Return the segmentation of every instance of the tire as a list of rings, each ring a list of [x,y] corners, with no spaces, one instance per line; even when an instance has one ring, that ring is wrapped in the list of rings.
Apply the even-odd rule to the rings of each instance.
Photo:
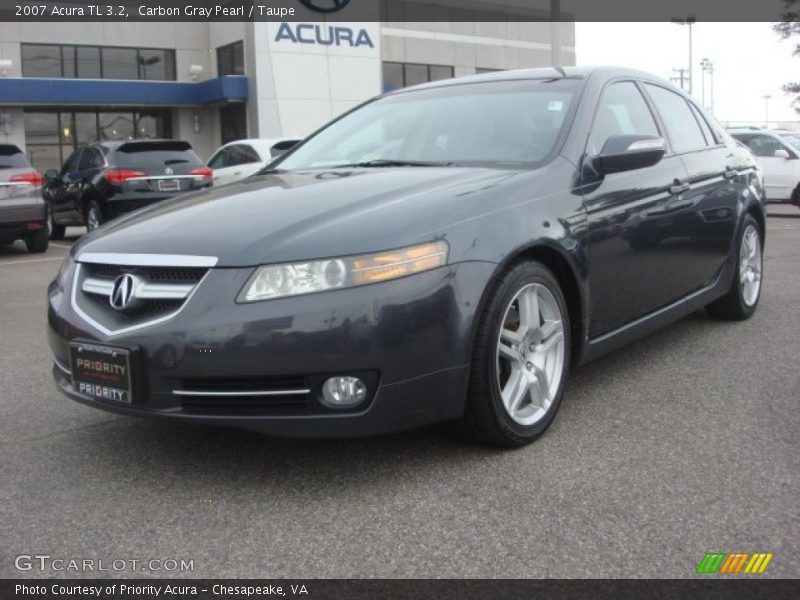
[[[85,210],[84,220],[86,225],[87,232],[92,232],[102,225],[105,221],[100,205],[94,200],[88,203]]]
[[[724,296],[706,306],[707,313],[712,317],[723,320],[743,320],[752,316],[757,307],[763,282],[763,243],[760,228],[754,218],[748,214],[744,219],[738,239],[736,249],[737,263],[730,289]]]
[[[47,207],[47,229],[50,240],[64,240],[66,226],[56,224],[52,211],[48,202]]]
[[[45,253],[49,244],[49,237],[47,228],[42,228],[34,234],[26,238],[25,239],[25,244],[29,253]]]
[[[531,261],[514,265],[502,276],[491,291],[478,322],[464,416],[457,426],[461,434],[471,441],[486,445],[513,448],[529,444],[547,429],[559,408],[569,370],[571,344],[569,315],[564,297],[556,278],[543,264]],[[534,295],[539,309],[526,319],[520,319],[519,309],[523,302],[532,309]],[[540,325],[526,328],[524,321]],[[509,404],[517,408],[505,408]]]

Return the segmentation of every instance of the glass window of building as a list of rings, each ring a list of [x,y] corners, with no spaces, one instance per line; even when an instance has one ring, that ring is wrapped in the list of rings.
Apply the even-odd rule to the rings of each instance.
[[[102,65],[103,77],[107,79],[123,79],[130,80],[139,78],[138,51],[134,48],[113,48],[107,47],[102,49]]]
[[[24,77],[41,77],[58,78],[63,77],[61,51],[61,47],[56,45],[30,44],[22,44],[21,50],[22,68],[22,73]]]
[[[233,43],[217,48],[217,64],[218,76],[233,75],[244,75],[244,52],[243,41]]]
[[[383,91],[387,92],[405,87],[454,77],[454,70],[452,66],[408,63],[383,62]]]
[[[174,51],[170,50],[150,49],[140,49],[138,58],[139,70],[139,79],[148,80],[176,80],[175,67]]]
[[[101,78],[135,80],[139,79],[154,80],[176,80],[175,51],[168,49],[146,49],[119,47],[31,44],[21,44],[23,77],[71,78],[96,79]]]
[[[94,78],[98,79],[102,77],[100,54],[100,49],[96,47],[75,47],[76,57],[76,77],[81,78]]]
[[[130,112],[100,112],[98,115],[98,141],[109,140],[130,139],[134,138],[134,115]]]

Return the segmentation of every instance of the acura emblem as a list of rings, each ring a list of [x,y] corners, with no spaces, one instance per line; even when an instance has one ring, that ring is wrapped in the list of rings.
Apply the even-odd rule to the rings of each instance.
[[[122,310],[132,305],[136,299],[135,294],[139,281],[133,274],[123,274],[116,278],[113,285],[112,292],[109,298],[110,305],[117,310]]]
[[[331,13],[342,9],[349,4],[350,0],[300,0],[301,3],[308,8],[314,11],[322,13]]]
[[[168,175],[173,175],[174,171],[171,167],[166,167],[164,171],[165,174]]]

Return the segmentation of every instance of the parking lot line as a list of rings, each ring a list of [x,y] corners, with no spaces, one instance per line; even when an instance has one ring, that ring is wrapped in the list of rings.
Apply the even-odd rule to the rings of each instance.
[[[33,259],[28,259],[11,261],[5,262],[0,261],[0,267],[4,266],[24,264],[41,262],[54,261],[60,261],[65,259],[62,255],[58,257],[47,258]]]

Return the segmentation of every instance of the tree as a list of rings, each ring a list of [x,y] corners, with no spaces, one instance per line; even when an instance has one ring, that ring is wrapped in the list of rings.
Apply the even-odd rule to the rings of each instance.
[[[783,21],[772,26],[782,39],[788,39],[796,36],[800,36],[800,0],[784,0],[785,10],[783,17]],[[800,113],[800,81],[787,83],[782,86],[783,91],[789,94],[799,94],[792,103],[797,112]],[[796,43],[793,54],[800,56],[800,43]]]

